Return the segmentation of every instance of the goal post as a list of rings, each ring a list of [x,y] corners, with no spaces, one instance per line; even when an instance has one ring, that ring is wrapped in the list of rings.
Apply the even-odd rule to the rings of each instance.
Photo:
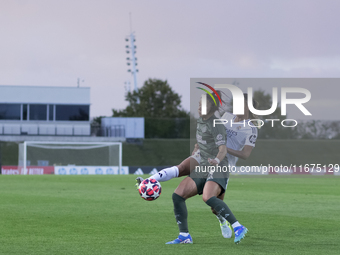
[[[25,141],[19,144],[19,150],[18,165],[21,170],[22,174],[27,174],[28,166],[52,166],[56,167],[60,166],[89,167],[113,167],[117,169],[120,174],[122,170],[122,142],[69,142],[45,141],[41,142],[35,141]]]

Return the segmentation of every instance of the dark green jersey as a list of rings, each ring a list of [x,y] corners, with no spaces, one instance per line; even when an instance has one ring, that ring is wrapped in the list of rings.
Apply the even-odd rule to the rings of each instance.
[[[214,159],[217,155],[219,151],[218,147],[222,145],[226,145],[226,131],[224,125],[216,124],[218,125],[213,126],[213,121],[218,118],[214,115],[207,120],[199,118],[197,122],[197,127],[196,138],[200,149],[201,161],[200,165],[209,166],[208,158]],[[227,161],[226,158],[222,161]],[[225,163],[227,162],[220,162]]]

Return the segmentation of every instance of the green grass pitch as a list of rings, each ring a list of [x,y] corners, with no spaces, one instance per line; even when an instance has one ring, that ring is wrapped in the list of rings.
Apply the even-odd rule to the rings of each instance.
[[[134,176],[0,176],[0,254],[215,254],[339,254],[340,248],[339,236],[340,218],[340,177],[326,176],[231,176],[225,200],[239,221],[249,229],[247,236],[240,244],[235,245],[232,239],[223,239],[217,219],[199,196],[187,200],[189,216],[189,229],[194,241],[194,245],[164,245],[168,241],[173,240],[178,235],[178,229],[174,219],[171,195],[181,179],[176,179],[162,184],[162,194],[158,200],[151,202],[142,200],[134,187]]]

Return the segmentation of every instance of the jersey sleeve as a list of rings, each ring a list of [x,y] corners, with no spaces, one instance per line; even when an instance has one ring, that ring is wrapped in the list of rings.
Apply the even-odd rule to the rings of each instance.
[[[257,139],[258,133],[257,128],[255,127],[251,127],[251,129],[249,131],[247,137],[246,135],[245,145],[249,145],[250,146],[255,147],[255,143]]]
[[[212,126],[212,131],[211,131],[213,138],[215,142],[216,147],[218,147],[222,145],[226,145],[226,131],[224,126],[222,125],[215,125],[215,127]]]

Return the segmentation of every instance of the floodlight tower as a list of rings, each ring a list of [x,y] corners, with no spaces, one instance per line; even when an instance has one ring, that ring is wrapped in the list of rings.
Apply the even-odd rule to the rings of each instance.
[[[130,68],[132,69],[128,69],[128,72],[131,72],[132,76],[133,74],[134,82],[134,90],[137,91],[137,72],[140,70],[136,69],[137,63],[137,59],[135,56],[136,52],[136,48],[135,41],[136,41],[134,31],[133,33],[131,28],[130,34],[125,40],[127,41],[125,42],[130,42],[130,45],[126,45],[126,52],[127,54],[131,54],[130,57],[127,57],[127,65],[132,67]],[[130,24],[131,26],[131,21]],[[130,17],[131,19],[131,16]]]

